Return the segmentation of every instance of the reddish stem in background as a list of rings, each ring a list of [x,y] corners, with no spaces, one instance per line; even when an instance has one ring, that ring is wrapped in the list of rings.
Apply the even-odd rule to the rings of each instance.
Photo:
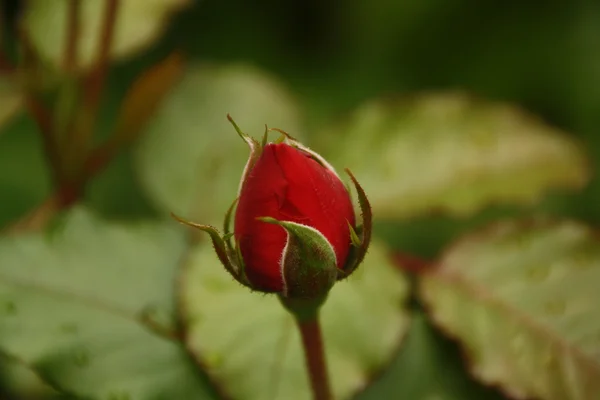
[[[433,263],[429,261],[414,255],[398,251],[394,251],[391,255],[394,265],[400,270],[410,272],[415,274],[419,274],[424,273],[430,271],[433,266]]]
[[[85,92],[84,103],[84,107],[92,112],[90,123],[95,122],[95,115],[99,105],[102,92],[107,73],[109,61],[109,54],[111,47],[115,29],[115,25],[119,0],[106,0],[105,13],[101,30],[100,37],[99,48],[94,66],[88,78],[87,85]]]
[[[301,321],[297,319],[297,324],[300,331],[305,357],[305,361],[307,367],[314,400],[332,400],[328,376],[320,324],[317,313],[313,318]]]
[[[119,4],[119,0],[105,0],[105,5],[104,16],[100,34],[99,46],[94,65],[89,75],[86,79],[84,87],[84,94],[82,110],[82,122],[79,129],[75,130],[73,138],[76,143],[74,147],[77,152],[88,150],[91,139],[93,135],[99,109],[102,92],[105,82],[108,70],[109,62],[109,55],[114,35],[116,18]]]
[[[68,72],[75,71],[77,67],[78,45],[79,41],[80,25],[79,17],[81,6],[81,0],[70,0],[68,5],[67,40],[64,57],[64,69]]]
[[[75,181],[67,177],[64,164],[66,154],[61,154],[55,133],[53,117],[49,109],[30,93],[25,98],[25,104],[29,112],[38,125],[44,145],[46,156],[51,167],[56,187],[55,193],[36,209],[22,219],[7,227],[6,231],[15,232],[38,228],[44,225],[52,216],[57,211],[68,207],[77,201],[86,182],[106,165],[114,154],[107,152],[93,158],[93,169],[86,165],[81,166],[83,170],[81,176]],[[78,125],[83,129],[72,129],[68,134],[83,160],[90,158],[87,147],[93,133],[101,96],[108,69],[109,54],[112,43],[119,0],[105,0],[106,7],[100,36],[99,49],[95,64],[84,85],[84,97],[81,111],[83,125]],[[68,11],[67,40],[64,57],[64,66],[67,71],[73,71],[77,66],[77,51],[80,26],[79,19],[81,0],[70,0]],[[35,54],[25,34],[20,32],[19,38],[24,50],[24,62],[28,63],[35,59]]]
[[[24,89],[24,94],[23,103],[30,116],[35,122],[39,130],[43,145],[46,158],[50,167],[53,183],[57,186],[62,184],[64,177],[64,168],[60,152],[59,144],[55,135],[53,116],[51,110],[39,99],[34,87],[26,86]],[[18,37],[22,52],[22,58],[17,68],[24,71],[28,71],[31,67],[33,70],[39,61],[35,52],[28,38],[23,30],[17,29]]]

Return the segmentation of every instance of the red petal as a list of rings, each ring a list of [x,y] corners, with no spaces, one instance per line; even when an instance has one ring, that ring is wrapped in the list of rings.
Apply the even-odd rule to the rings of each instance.
[[[347,223],[355,224],[354,213],[350,198],[343,184],[335,174],[311,158],[309,154],[286,144],[270,144],[264,147],[263,153],[248,176],[243,185],[236,213],[235,224],[235,232],[246,266],[246,272],[251,282],[259,289],[269,291],[283,291],[283,285],[279,262],[288,236],[283,228],[256,220],[257,217],[269,216],[279,220],[296,222],[311,226],[321,232],[332,245],[336,253],[338,268],[343,266],[350,247],[350,236]]]
[[[283,291],[283,283],[280,271],[279,262],[287,236],[286,232],[281,227],[265,223],[257,220],[258,217],[267,216],[278,218],[279,203],[278,198],[284,198],[287,184],[278,166],[271,146],[266,146],[261,156],[252,169],[243,185],[235,217],[235,236],[238,241],[245,264],[247,276],[256,288],[267,291]]]
[[[348,227],[348,222],[354,226],[355,222],[353,207],[348,193],[343,183],[334,173],[317,162],[306,153],[290,146],[281,145],[276,148],[276,157],[288,183],[285,210],[294,209],[303,217],[305,221],[295,220],[293,221],[306,224],[318,230],[326,237],[333,247],[336,253],[338,267],[342,267],[346,259],[350,245],[350,235]]]

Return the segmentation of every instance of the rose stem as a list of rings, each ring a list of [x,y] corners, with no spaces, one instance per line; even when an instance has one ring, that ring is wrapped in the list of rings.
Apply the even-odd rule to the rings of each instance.
[[[301,335],[303,348],[314,400],[332,400],[331,393],[329,384],[321,330],[318,314],[317,312],[313,317],[308,319],[303,319],[295,318]]]

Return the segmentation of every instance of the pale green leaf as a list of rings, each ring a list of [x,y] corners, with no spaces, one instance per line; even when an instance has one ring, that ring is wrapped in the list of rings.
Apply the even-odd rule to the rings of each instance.
[[[21,399],[35,399],[42,400],[46,399],[59,400],[58,396],[58,392],[45,382],[30,368],[0,352],[0,393],[4,394],[9,393],[13,395],[19,395]]]
[[[233,281],[220,265],[211,247],[202,244],[190,256],[183,269],[181,279],[181,302],[188,347],[198,360],[233,399],[262,399],[309,400],[311,396],[298,333],[292,317],[288,314],[275,296],[253,293]],[[374,242],[363,265],[349,278],[335,284],[321,314],[326,351],[335,399],[345,399],[368,384],[372,377],[389,363],[405,333],[409,320],[404,308],[407,295],[407,285],[402,276],[390,264],[381,246]]]
[[[29,367],[47,382],[60,391],[91,399],[152,399],[181,398],[212,399],[205,382],[197,373],[174,335],[173,293],[175,268],[185,247],[185,240],[178,232],[159,224],[150,223],[130,225],[109,224],[80,209],[75,209],[50,232],[0,238],[0,350]]]
[[[430,324],[423,312],[414,310],[411,325],[405,341],[392,362],[375,381],[354,399],[359,400],[403,399],[414,400],[500,400],[505,399],[498,391],[483,386],[472,380],[465,369],[463,361],[454,344],[442,337]]]
[[[350,168],[355,174],[368,193],[376,218],[407,218],[439,211],[457,215],[472,214],[490,203],[531,204],[550,188],[579,188],[588,180],[585,158],[580,148],[560,131],[512,106],[473,99],[461,93],[440,93],[422,95],[400,101],[371,101],[333,125],[323,130],[321,135],[315,137],[316,146],[333,164]]]
[[[299,116],[294,101],[286,90],[276,81],[259,71],[242,65],[222,66],[191,66],[171,92],[154,119],[150,121],[148,130],[141,139],[136,149],[136,165],[141,181],[151,198],[165,213],[171,212],[204,224],[210,223],[221,226],[226,210],[236,197],[240,178],[250,152],[248,147],[225,118],[228,112],[244,132],[258,139],[263,135],[265,124],[283,129],[295,136],[299,136]]]
[[[448,333],[459,341],[466,351],[473,374],[484,382],[499,385],[515,398],[535,398],[547,400],[595,400],[600,392],[600,275],[600,244],[596,233],[583,225],[573,222],[551,222],[539,220],[524,222],[505,222],[461,240],[444,255],[436,269],[422,278],[422,294],[435,321]]]
[[[172,14],[191,4],[192,0],[127,0],[119,2],[115,24],[115,29],[110,56],[114,58],[121,58],[151,45],[161,34],[165,29]],[[57,67],[61,66],[67,42],[68,8],[70,1],[64,0],[57,1],[37,0],[29,0],[26,5],[21,23],[22,28],[39,54]],[[77,56],[79,65],[83,67],[89,67],[97,56],[107,0],[81,0]]]

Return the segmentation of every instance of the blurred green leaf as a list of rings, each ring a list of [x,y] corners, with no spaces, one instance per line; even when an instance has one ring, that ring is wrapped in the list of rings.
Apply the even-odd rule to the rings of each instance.
[[[458,340],[465,347],[474,375],[486,383],[500,385],[516,398],[535,398],[552,400],[595,399],[600,391],[600,307],[600,248],[596,232],[576,222],[550,222],[539,219],[526,222],[504,222],[461,240],[446,253],[435,270],[422,278],[422,295],[436,323]]]
[[[183,270],[181,278],[181,304],[188,347],[202,365],[206,366],[208,372],[234,399],[310,399],[311,395],[298,333],[292,317],[284,309],[275,296],[267,296],[254,293],[234,282],[219,263],[210,245],[202,245],[192,253]],[[331,380],[336,398],[346,398],[369,383],[371,376],[381,370],[390,360],[409,326],[408,314],[404,310],[407,293],[406,282],[390,263],[382,247],[374,242],[363,265],[347,280],[336,284],[323,308],[321,317]]]
[[[194,368],[182,347],[170,334],[174,330],[173,293],[175,268],[185,247],[183,235],[161,224],[116,225],[104,222],[82,209],[76,208],[49,232],[2,238],[0,242],[0,349],[31,368],[48,383],[61,391],[91,399],[151,399],[180,398],[209,399],[213,398],[205,381]]]
[[[120,1],[115,24],[115,31],[112,43],[111,56],[115,58],[122,58],[151,45],[163,32],[172,14],[190,4],[192,0],[128,0]],[[68,1],[29,0],[26,4],[21,23],[22,28],[39,54],[57,67],[61,66],[67,42]],[[90,67],[97,53],[107,0],[81,0],[80,17],[80,29],[78,37],[78,62],[81,67]]]
[[[402,221],[394,220],[379,220],[375,225],[375,234],[387,243],[390,248],[403,253],[408,253],[429,260],[435,260],[448,244],[462,235],[484,226],[502,219],[515,218],[522,216],[529,216],[533,212],[539,212],[539,208],[534,206],[530,207],[504,206],[490,206],[471,216],[464,218],[445,215],[427,215]],[[544,201],[552,198],[554,196],[548,196]],[[549,213],[547,208],[543,209],[545,213]]]
[[[113,136],[116,145],[127,143],[136,138],[149,119],[156,111],[171,89],[181,76],[183,72],[183,56],[175,52],[149,68],[141,74],[137,78],[132,84],[122,102],[122,106],[114,130]]]
[[[586,160],[580,148],[561,132],[511,106],[476,100],[460,93],[423,94],[403,101],[372,101],[359,108],[341,123],[324,129],[313,143],[335,165],[349,167],[361,182],[369,196],[376,216],[380,218],[408,218],[440,211],[459,216],[468,215],[491,203],[521,203],[530,204],[539,198],[547,189],[559,187],[581,188],[588,179]]]
[[[94,150],[88,161],[89,165],[102,165],[106,159],[113,157],[106,167],[101,168],[100,174],[90,182],[86,195],[87,203],[106,215],[123,218],[152,216],[156,213],[143,193],[134,170],[132,150],[129,145],[139,137],[152,114],[153,115],[183,71],[183,59],[179,53],[172,54],[152,65],[135,78],[127,90],[115,95],[114,90],[109,94],[113,103],[121,103],[121,108],[115,111],[116,117],[107,112],[103,119],[111,122],[115,119],[114,126],[101,126],[106,136],[104,143]],[[122,146],[128,147],[123,151]]]
[[[0,396],[7,396],[8,393],[17,394],[23,399],[37,399],[35,400],[51,399],[58,400],[58,392],[40,379],[31,369],[18,362],[7,357],[3,354],[0,354]]]
[[[492,389],[481,386],[471,379],[464,368],[462,358],[453,344],[439,335],[431,326],[422,312],[414,312],[412,320],[410,330],[404,343],[394,360],[373,383],[357,396],[355,400],[403,399],[418,400],[501,400],[505,398]]]
[[[50,177],[47,172],[40,138],[35,123],[24,114],[20,114],[0,131],[0,230],[9,223],[18,219],[43,202],[45,198],[50,195],[51,187]]]
[[[231,115],[243,131],[259,139],[264,132],[265,124],[283,129],[295,136],[300,136],[298,111],[291,96],[279,83],[260,71],[241,65],[229,66],[196,66],[189,69],[165,101],[136,148],[137,168],[141,182],[151,198],[164,213],[174,212],[189,219],[220,225],[226,210],[236,197],[240,178],[249,154],[249,149],[226,119],[227,112]]]
[[[107,166],[102,172],[91,181],[86,189],[86,195],[84,201],[85,205],[99,212],[108,218],[115,218],[127,220],[151,217],[156,217],[156,213],[140,186],[133,168],[133,158],[130,147],[119,153]]]
[[[0,128],[2,128],[5,123],[9,121],[12,116],[18,111],[22,103],[22,97],[21,92],[15,82],[0,73]],[[3,133],[0,130],[0,135]]]

